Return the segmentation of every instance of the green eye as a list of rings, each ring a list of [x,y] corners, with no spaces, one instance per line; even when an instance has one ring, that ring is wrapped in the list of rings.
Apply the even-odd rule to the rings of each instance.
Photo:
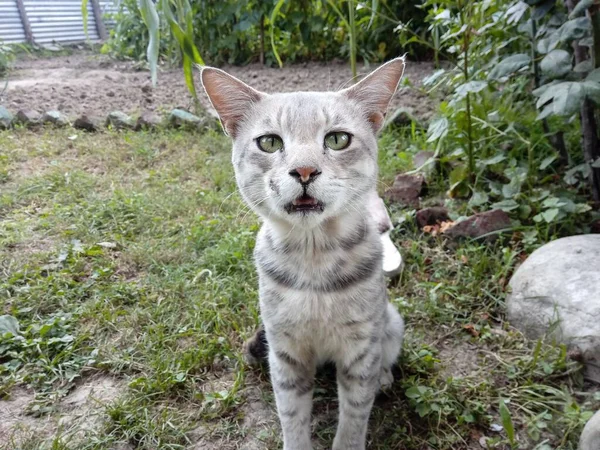
[[[351,139],[351,135],[347,133],[343,132],[333,132],[326,135],[324,142],[326,147],[332,150],[336,150],[337,151],[345,149],[350,145]]]
[[[279,136],[275,135],[267,135],[257,138],[257,144],[260,150],[269,153],[273,153],[283,149],[283,141]]]

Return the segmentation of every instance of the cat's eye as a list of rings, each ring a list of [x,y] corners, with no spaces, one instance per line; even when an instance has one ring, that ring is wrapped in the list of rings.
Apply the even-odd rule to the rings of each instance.
[[[326,147],[332,150],[338,151],[346,149],[350,145],[351,139],[350,134],[343,132],[333,132],[326,135],[324,142]]]
[[[279,136],[275,135],[266,135],[258,138],[257,140],[257,144],[260,150],[269,153],[274,153],[278,151],[283,149],[283,141]]]

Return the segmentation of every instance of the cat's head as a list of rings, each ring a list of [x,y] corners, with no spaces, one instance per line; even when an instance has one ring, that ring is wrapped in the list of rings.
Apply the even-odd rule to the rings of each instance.
[[[398,58],[383,65],[354,86],[337,92],[305,92],[270,94],[260,92],[222,71],[214,68],[204,68],[201,75],[203,85],[222,122],[224,129],[233,139],[233,162],[237,183],[246,202],[258,213],[266,219],[281,221],[304,228],[313,228],[332,218],[341,217],[350,212],[362,212],[368,194],[375,189],[377,173],[377,143],[376,134],[383,124],[386,110],[404,70],[404,59]]]

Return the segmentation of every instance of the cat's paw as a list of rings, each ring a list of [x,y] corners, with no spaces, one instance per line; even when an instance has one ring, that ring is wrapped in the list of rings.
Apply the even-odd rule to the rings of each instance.
[[[391,368],[382,368],[380,376],[380,387],[383,391],[384,390],[388,388],[393,384],[394,378],[392,373]]]
[[[246,363],[252,366],[256,366],[267,360],[268,354],[268,345],[265,332],[264,327],[261,325],[253,336],[243,344],[243,356]]]

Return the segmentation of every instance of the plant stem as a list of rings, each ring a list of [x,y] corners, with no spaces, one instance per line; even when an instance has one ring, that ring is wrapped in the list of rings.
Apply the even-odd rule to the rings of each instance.
[[[468,161],[468,179],[472,181],[475,171],[474,148],[473,144],[472,127],[471,102],[470,93],[467,93],[466,98],[467,129]],[[465,10],[468,6],[463,7],[462,2],[458,2],[458,5],[460,12],[459,14],[462,26],[467,25],[463,37],[463,51],[464,55],[463,60],[463,67],[462,69],[465,82],[466,84],[469,80],[469,57],[470,35],[470,25],[468,22],[468,18],[465,18]]]
[[[260,19],[260,30],[259,28],[260,36],[260,51],[259,60],[261,65],[265,65],[265,39],[264,30],[265,32],[264,25],[265,15],[263,14]]]
[[[350,55],[350,59],[351,67],[353,78],[357,78],[356,57],[357,50],[356,45],[356,36],[355,13],[354,0],[348,0],[349,27],[349,37]]]
[[[594,105],[589,99],[585,99],[581,107],[581,124],[583,139],[583,152],[586,163],[591,164],[600,159],[600,143],[597,132],[597,124],[595,116]],[[600,208],[600,168],[595,168],[591,167],[589,176],[590,188],[592,196],[597,208]],[[600,40],[600,15],[598,0],[596,1],[589,11],[592,19],[592,32],[594,39],[594,43]],[[588,59],[587,51],[585,47],[579,46],[577,42],[573,42],[576,65]],[[578,2],[578,0],[566,0],[567,7],[570,13]],[[599,51],[596,46],[593,59],[594,67],[600,63],[600,58],[596,57]]]

